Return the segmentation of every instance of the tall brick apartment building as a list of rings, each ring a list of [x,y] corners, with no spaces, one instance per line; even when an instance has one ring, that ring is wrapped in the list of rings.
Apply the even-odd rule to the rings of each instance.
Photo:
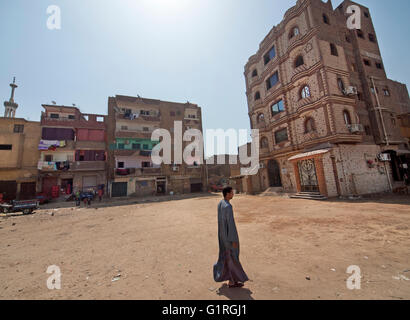
[[[116,197],[133,195],[138,196],[161,194],[198,192],[205,190],[206,183],[205,166],[200,164],[199,159],[192,158],[188,164],[176,165],[165,165],[157,166],[152,162],[151,154],[153,147],[160,141],[151,141],[152,131],[160,128],[168,130],[174,140],[174,121],[182,121],[182,132],[188,129],[199,129],[202,133],[202,123],[201,108],[196,105],[188,103],[183,104],[143,98],[117,95],[108,99],[108,128],[109,150],[109,183],[111,187],[111,196]],[[184,142],[183,148],[190,143]],[[172,155],[174,150],[172,145]]]
[[[347,6],[356,3],[345,1],[337,8],[333,9],[331,1],[311,0],[298,0],[296,4],[285,13],[283,21],[272,29],[260,45],[258,52],[250,58],[245,67],[246,86],[251,127],[260,129],[260,155],[262,167],[257,177],[253,179],[253,190],[262,191],[269,187],[280,187],[289,192],[314,192],[328,197],[341,195],[362,194],[386,191],[404,183],[403,178],[410,165],[408,140],[401,136],[399,119],[410,112],[409,96],[405,85],[388,79],[385,70],[369,9],[361,5],[361,30],[351,30],[347,28]]]
[[[41,139],[37,145],[41,153],[38,163],[40,191],[55,198],[63,195],[67,195],[77,191],[86,191],[102,189],[106,190],[107,183],[106,166],[107,159],[106,134],[106,115],[84,114],[78,108],[74,107],[51,105],[43,105],[44,111],[41,116]]]

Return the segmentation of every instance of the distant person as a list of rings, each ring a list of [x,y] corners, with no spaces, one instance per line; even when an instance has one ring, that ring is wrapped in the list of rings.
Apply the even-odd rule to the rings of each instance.
[[[100,187],[100,189],[98,189],[98,192],[99,202],[103,201],[102,200],[103,191]]]
[[[78,190],[75,195],[76,205],[76,206],[80,207],[81,201],[80,197],[80,193]]]
[[[231,288],[238,287],[243,287],[245,282],[249,280],[241,265],[239,258],[239,253],[240,249],[239,244],[239,239],[234,219],[232,206],[230,202],[234,195],[233,187],[225,187],[223,190],[224,199],[218,204],[218,228],[219,250],[219,258],[213,269],[214,279],[217,282],[229,281],[227,285]]]

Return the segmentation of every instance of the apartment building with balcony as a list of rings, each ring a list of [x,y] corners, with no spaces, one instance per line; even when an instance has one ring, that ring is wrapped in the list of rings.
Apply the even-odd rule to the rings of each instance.
[[[103,189],[105,192],[107,185],[106,165],[107,161],[106,132],[106,115],[85,114],[75,107],[51,105],[43,105],[44,111],[41,115],[41,138],[37,144],[40,151],[40,156],[38,160],[39,179],[43,193],[56,197],[74,192]]]
[[[388,79],[386,74],[369,8],[346,0],[334,10],[330,0],[326,2],[319,0],[298,0],[295,6],[286,12],[282,21],[272,29],[262,42],[256,54],[250,57],[245,67],[245,75],[250,123],[252,128],[260,130],[260,151],[261,167],[257,181],[252,187],[257,191],[263,191],[270,187],[277,187],[289,192],[315,192],[327,197],[343,195],[375,193],[392,190],[393,186],[402,184],[404,175],[408,170],[408,143],[401,134],[399,120],[410,111],[410,104],[406,85]],[[360,7],[361,29],[350,30],[347,26],[347,7],[354,4]]]
[[[117,95],[108,99],[108,117],[109,163],[108,177],[111,188],[110,194],[114,197],[127,196],[140,196],[161,194],[198,192],[204,190],[206,181],[204,166],[199,164],[201,159],[192,159],[188,164],[176,165],[157,165],[152,162],[151,156],[152,150],[160,141],[151,140],[152,133],[157,129],[167,129],[174,140],[174,121],[181,121],[183,125],[183,130],[195,128],[202,132],[201,108],[196,105],[188,103],[184,104],[144,98]],[[185,142],[183,147],[189,143]],[[172,155],[174,150],[172,145]]]

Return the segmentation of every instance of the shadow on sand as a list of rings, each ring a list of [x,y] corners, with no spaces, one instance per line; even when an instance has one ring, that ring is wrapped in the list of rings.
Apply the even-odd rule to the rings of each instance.
[[[231,300],[253,300],[255,299],[251,296],[253,292],[248,289],[243,287],[241,288],[229,288],[227,284],[223,284],[216,293],[221,296],[224,296]]]

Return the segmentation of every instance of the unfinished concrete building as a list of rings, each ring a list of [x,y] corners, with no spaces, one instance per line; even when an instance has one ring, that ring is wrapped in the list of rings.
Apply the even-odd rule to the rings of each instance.
[[[206,183],[205,166],[201,164],[200,158],[193,157],[187,162],[180,165],[172,164],[157,165],[151,160],[152,149],[160,142],[151,140],[153,131],[161,128],[169,131],[172,139],[172,155],[174,151],[174,121],[182,121],[182,131],[190,129],[199,129],[202,133],[202,121],[201,108],[194,104],[188,103],[177,103],[145,98],[118,95],[108,99],[108,116],[109,160],[109,183],[111,187],[111,197],[177,194],[206,191]],[[182,142],[183,150],[190,142]]]

